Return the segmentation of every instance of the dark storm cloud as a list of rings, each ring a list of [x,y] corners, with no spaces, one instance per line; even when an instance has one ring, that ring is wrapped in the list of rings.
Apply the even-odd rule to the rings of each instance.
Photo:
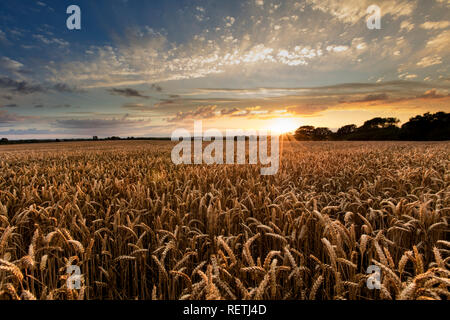
[[[70,108],[73,106],[70,104],[60,104],[51,106],[47,106],[42,104],[38,104],[33,106],[35,107],[33,108],[50,108],[57,109],[66,108]]]
[[[216,106],[205,106],[203,107],[198,107],[197,109],[189,111],[183,112],[179,112],[173,117],[166,120],[169,122],[178,122],[183,121],[187,119],[209,119],[213,118],[217,116],[216,110]]]
[[[165,100],[160,100],[162,101],[156,104],[154,105],[158,107],[162,106],[171,105],[172,105],[176,104],[177,100],[169,99],[163,99]]]
[[[229,115],[240,111],[240,109],[236,108],[232,108],[230,109],[225,109],[221,110],[221,114],[224,115]]]
[[[62,93],[79,93],[84,91],[77,88],[68,86],[67,84],[62,83],[58,83],[54,85],[48,86],[44,86],[40,84],[34,84],[27,81],[19,81],[6,77],[0,77],[0,88],[6,89],[10,90],[13,94],[26,95],[36,93],[45,93],[49,91],[57,92]]]
[[[17,94],[23,94],[40,93],[48,91],[43,87],[44,86],[31,84],[29,82],[25,81],[18,81],[5,77],[0,77],[0,88],[8,89]]]
[[[157,91],[158,92],[162,92],[162,87],[156,84],[152,84],[151,87],[153,89]]]
[[[126,97],[136,97],[140,98],[149,99],[150,97],[142,94],[138,91],[134,89],[129,88],[121,89],[113,88],[108,90],[112,95],[118,95]]]
[[[85,91],[76,87],[71,87],[68,85],[64,83],[57,83],[51,87],[51,89],[57,92],[64,93],[81,93]]]

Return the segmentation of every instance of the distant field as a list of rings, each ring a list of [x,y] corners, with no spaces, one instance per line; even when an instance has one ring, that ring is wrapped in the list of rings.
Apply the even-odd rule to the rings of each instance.
[[[280,168],[275,176],[260,176],[259,165],[173,165],[169,154],[175,143],[167,141],[103,141],[0,146],[0,299],[333,299],[448,299],[450,295],[450,244],[449,240],[450,196],[450,142],[284,142]],[[80,289],[68,289],[66,269],[71,265],[79,266],[83,277]],[[381,287],[369,290],[367,269],[371,264],[381,269]]]

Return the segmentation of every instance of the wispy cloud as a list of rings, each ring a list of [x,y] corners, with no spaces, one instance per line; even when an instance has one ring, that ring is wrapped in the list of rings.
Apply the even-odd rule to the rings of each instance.
[[[153,110],[155,109],[151,106],[146,105],[137,103],[130,103],[120,106],[124,109],[133,110],[131,111],[148,112]]]
[[[15,123],[20,122],[26,119],[26,117],[21,116],[14,113],[11,113],[5,110],[1,110],[0,108],[0,126],[10,125]]]
[[[117,128],[125,126],[131,126],[138,123],[142,123],[142,121],[136,121],[125,119],[69,119],[67,120],[57,120],[54,124],[55,127],[70,129],[96,129],[113,128]]]

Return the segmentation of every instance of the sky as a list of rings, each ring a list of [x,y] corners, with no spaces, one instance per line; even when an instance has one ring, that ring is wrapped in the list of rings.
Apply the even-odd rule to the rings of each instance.
[[[49,1],[16,0],[0,2],[0,137],[11,139],[41,139],[122,136],[170,136],[175,129],[182,128],[193,131],[193,121],[202,120],[204,129],[267,129],[290,131],[304,124],[335,129],[348,124],[362,125],[366,120],[379,116],[399,118],[403,123],[413,116],[427,112],[450,111],[450,0],[277,0],[203,0],[123,0]],[[65,24],[69,16],[65,11],[69,5],[78,5],[81,11],[81,30],[69,30]],[[377,5],[381,10],[381,29],[369,29],[367,7]]]

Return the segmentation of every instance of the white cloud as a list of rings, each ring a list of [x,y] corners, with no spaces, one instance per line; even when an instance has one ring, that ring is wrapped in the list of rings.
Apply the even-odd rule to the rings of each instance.
[[[406,30],[408,32],[412,30],[414,28],[414,24],[406,20],[404,22],[403,20],[400,26],[401,31],[402,30]]]
[[[6,37],[5,33],[1,30],[0,31],[0,40],[5,41],[6,41]]]
[[[444,29],[450,26],[450,21],[436,21],[432,22],[428,21],[420,25],[422,29],[423,28],[428,30],[439,29]]]
[[[433,50],[438,51],[446,51],[448,52],[450,48],[449,46],[450,40],[450,30],[447,30],[442,32],[433,38],[428,41],[426,47]]]
[[[442,62],[442,58],[439,56],[429,56],[422,58],[417,64],[417,66],[422,67],[427,67],[439,64],[443,63]]]
[[[33,34],[33,38],[39,40],[45,44],[47,45],[54,44],[64,47],[68,46],[69,44],[68,42],[62,39],[56,38],[49,38],[41,34],[35,34],[34,36]]]
[[[16,71],[22,68],[23,66],[23,64],[17,61],[11,59],[7,57],[1,57],[0,60],[0,67],[9,71]]]
[[[205,11],[206,12],[205,8],[201,7],[202,6],[198,6],[194,9],[197,11],[197,14],[195,14],[195,18],[200,22],[204,21],[205,19]],[[206,18],[207,21],[209,19],[207,18]]]
[[[227,16],[225,19],[226,25],[227,27],[231,27],[235,22],[235,18],[230,16]]]
[[[353,24],[366,17],[368,7],[373,4],[373,0],[350,0],[346,1],[336,0],[306,0],[307,3],[311,5],[315,9],[328,13],[336,17],[343,22]],[[382,1],[378,1],[377,5],[381,8],[381,12],[383,16],[388,14],[396,18],[403,16],[407,16],[411,14],[416,6],[416,1],[406,0],[386,0]]]
[[[337,52],[341,52],[345,51],[349,49],[349,47],[344,45],[339,45],[341,46],[327,46],[326,50],[329,51]]]
[[[406,80],[410,80],[418,78],[416,74],[410,74],[406,72],[407,73],[400,74],[398,77],[401,79]]]
[[[250,77],[257,74],[259,79],[280,70],[283,77],[301,79],[302,70],[315,73],[347,70],[371,73],[376,80],[382,74],[390,74],[390,78],[397,76],[392,72],[401,66],[402,74],[408,72],[425,76],[416,70],[436,61],[420,59],[438,54],[445,62],[448,40],[445,35],[434,33],[432,37],[424,31],[420,35],[407,32],[420,25],[414,15],[398,23],[386,24],[376,37],[371,37],[376,33],[366,30],[364,20],[369,0],[356,1],[306,0],[317,10],[333,14],[336,18],[330,17],[325,25],[316,15],[323,17],[323,12],[310,12],[307,7],[284,2],[271,14],[265,12],[262,16],[257,9],[246,19],[237,19],[230,14],[211,20],[213,24],[181,43],[170,43],[166,36],[146,30],[136,30],[127,34],[115,44],[85,49],[86,55],[76,61],[50,65],[51,81],[63,82],[85,87],[128,85],[209,77],[223,72],[223,79]],[[415,6],[415,1],[404,5],[406,1],[379,1],[383,16],[390,14],[394,18],[411,13]],[[193,17],[206,11],[203,7],[193,6]],[[360,21],[356,25],[342,24],[343,21]],[[383,70],[373,70],[375,64],[380,65]],[[412,51],[416,44],[423,49]],[[261,1],[267,8],[276,9]],[[51,37],[46,36],[47,42],[51,41]],[[308,12],[300,13],[303,8]],[[245,5],[254,6],[253,2]],[[354,12],[355,16],[346,15]]]

